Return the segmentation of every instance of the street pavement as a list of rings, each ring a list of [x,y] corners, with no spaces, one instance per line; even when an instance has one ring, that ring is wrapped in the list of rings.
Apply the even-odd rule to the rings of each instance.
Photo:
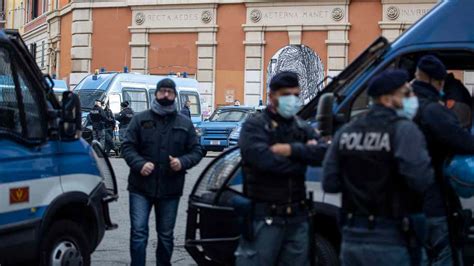
[[[118,224],[119,228],[115,230],[106,232],[103,240],[92,255],[92,265],[97,266],[130,265],[129,244],[130,230],[129,207],[129,202],[128,191],[126,191],[129,168],[123,159],[116,158],[112,158],[111,162],[117,177],[117,181],[119,190],[119,200],[110,204],[110,210],[112,221]],[[187,200],[192,189],[200,174],[213,158],[207,157],[202,160],[200,164],[188,171],[186,178],[183,196],[180,202],[175,230],[175,247],[172,259],[172,265],[196,265],[184,248],[186,221]],[[157,239],[155,227],[155,218],[153,210],[150,216],[149,231],[149,237],[147,251],[147,265],[156,265],[155,254]],[[215,154],[210,155],[215,157]]]

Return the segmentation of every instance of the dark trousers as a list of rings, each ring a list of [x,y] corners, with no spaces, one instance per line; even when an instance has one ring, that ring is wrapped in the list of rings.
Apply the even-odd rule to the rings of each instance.
[[[114,149],[113,135],[114,133],[113,129],[109,128],[107,128],[103,131],[105,131],[105,147],[104,149],[107,154],[109,154],[110,150],[113,149]]]
[[[411,265],[411,260],[409,250],[404,240],[403,234],[398,226],[387,226],[383,225],[370,228],[364,225],[362,226],[352,225],[343,227],[341,251],[341,266],[358,266],[371,265],[398,266]]]
[[[162,266],[171,265],[171,259],[174,246],[174,230],[179,202],[179,198],[161,199],[152,198],[136,193],[130,193],[130,208],[131,230],[130,244],[131,262],[131,266],[144,266],[146,263],[146,250],[149,232],[148,223],[152,207],[154,206],[156,222],[156,229],[158,236],[158,240],[156,252],[156,265]]]
[[[93,140],[94,140],[98,141],[102,146],[102,148],[106,148],[104,147],[105,143],[105,133],[103,129],[93,128],[93,136],[92,134]]]
[[[257,220],[253,222],[255,238],[253,241],[248,241],[241,237],[239,246],[235,253],[237,266],[283,265],[300,266],[305,266],[309,265],[309,225],[307,221],[295,223],[285,223],[281,224],[273,223],[269,225],[263,220]]]

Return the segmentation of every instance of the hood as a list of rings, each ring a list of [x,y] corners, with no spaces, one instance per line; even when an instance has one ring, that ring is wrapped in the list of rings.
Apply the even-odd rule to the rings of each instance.
[[[217,122],[205,121],[200,123],[196,126],[199,128],[220,129],[226,128],[234,128],[240,125],[243,122]]]

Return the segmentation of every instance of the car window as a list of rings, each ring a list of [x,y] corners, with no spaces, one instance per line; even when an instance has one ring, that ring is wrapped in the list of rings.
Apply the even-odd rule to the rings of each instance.
[[[130,107],[136,112],[140,112],[144,111],[148,109],[147,92],[145,89],[125,88],[123,90],[123,99],[124,101],[128,101],[130,103]]]
[[[16,72],[13,71],[11,58],[9,54],[4,48],[0,48],[0,131],[5,131],[18,136],[34,140],[43,138],[45,133],[41,119],[39,105],[40,95],[38,95],[29,82],[22,68],[15,67]],[[16,77],[20,88],[16,91],[15,81]]]
[[[189,93],[181,92],[180,95],[181,100],[181,104],[184,105],[187,100],[191,101],[191,105],[190,109],[191,115],[201,115],[201,110],[200,105],[199,98],[197,93]]]
[[[81,105],[81,109],[92,109],[94,106],[96,100],[102,100],[103,97],[105,93],[105,91],[101,90],[86,90],[83,89],[79,90],[74,90],[74,94],[75,92],[79,97]]]
[[[213,122],[238,122],[242,121],[248,117],[249,113],[249,112],[241,110],[219,110],[218,108],[210,118],[209,120]]]

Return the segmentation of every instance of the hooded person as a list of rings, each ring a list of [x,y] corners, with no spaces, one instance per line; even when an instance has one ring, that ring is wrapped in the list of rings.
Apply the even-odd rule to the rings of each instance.
[[[123,156],[130,168],[128,183],[128,190],[130,194],[130,204],[131,236],[130,241],[131,265],[146,265],[146,250],[148,235],[148,219],[153,206],[154,206],[157,226],[158,240],[156,254],[157,265],[170,265],[173,249],[174,229],[179,201],[182,195],[185,175],[187,170],[199,163],[203,156],[203,151],[200,145],[192,121],[177,113],[175,102],[177,94],[175,82],[168,78],[159,81],[150,109],[137,114],[133,117],[128,126],[122,150]]]

